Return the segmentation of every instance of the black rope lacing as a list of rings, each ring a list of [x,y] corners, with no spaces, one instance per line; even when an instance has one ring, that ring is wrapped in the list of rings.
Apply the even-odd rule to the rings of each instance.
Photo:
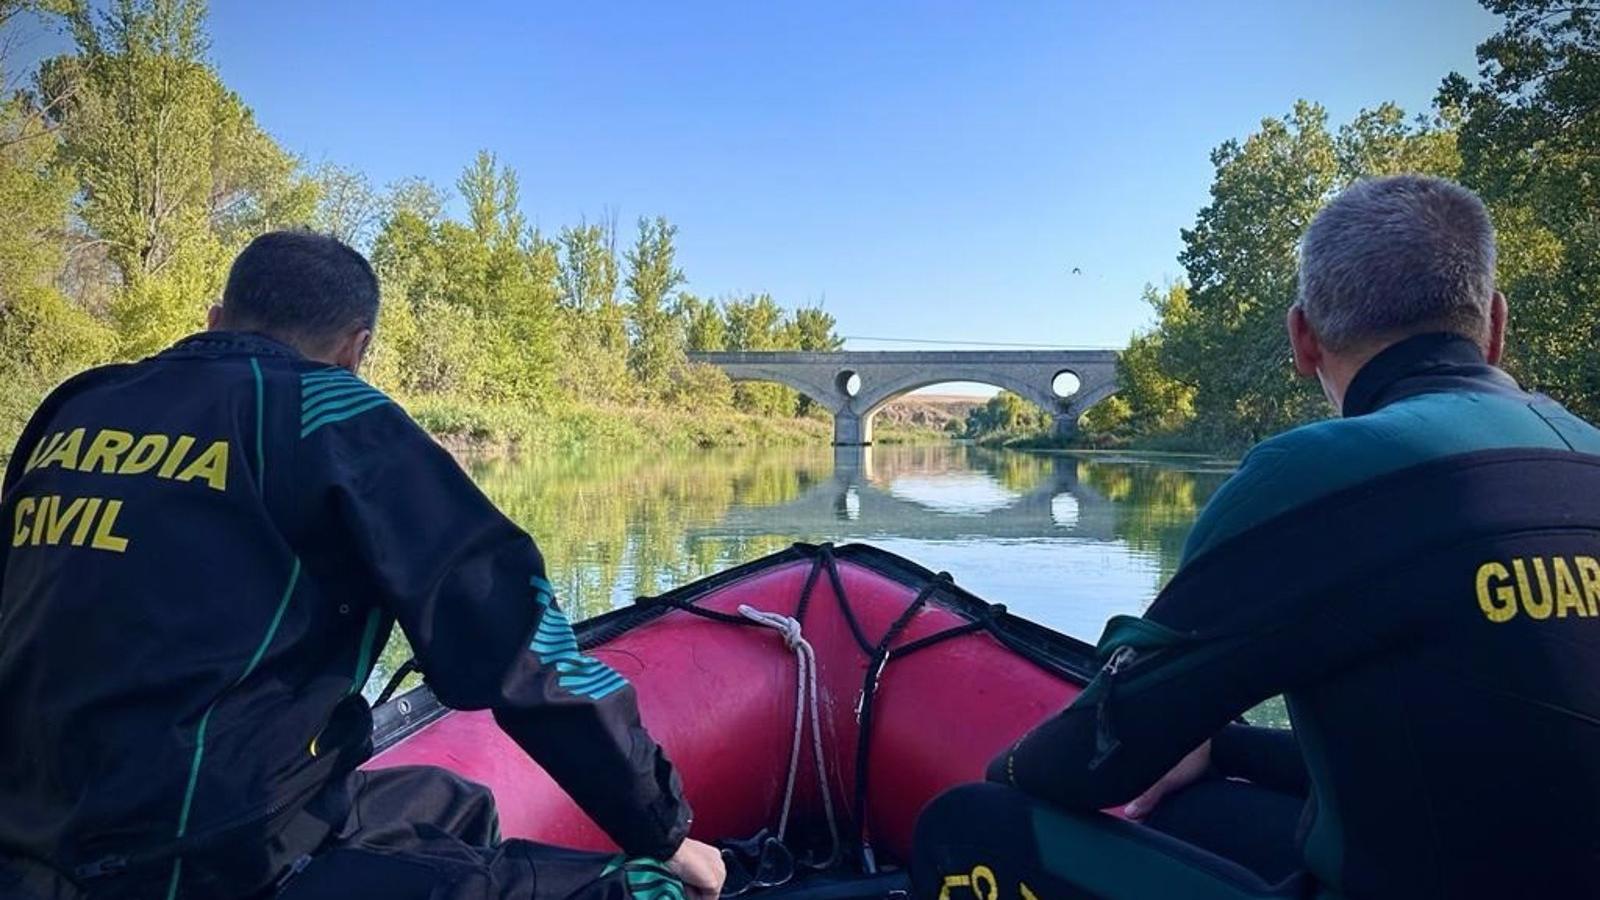
[[[421,671],[420,667],[415,658],[411,657],[405,660],[390,677],[372,704],[374,707],[380,706],[388,701],[406,677],[412,673]]]
[[[859,729],[856,752],[855,821],[861,866],[868,873],[877,871],[866,820],[870,765],[870,747],[876,694],[891,653],[891,644],[938,589],[952,581],[948,573],[941,573],[922,588],[913,600],[891,624],[875,647],[871,649],[857,712]],[[849,609],[841,584],[836,584],[835,590],[842,608]]]
[[[875,644],[868,639],[850,604],[832,544],[815,545],[795,544],[796,550],[814,557],[792,617],[802,624],[821,574],[826,572],[840,610],[858,646],[869,659],[857,708],[858,728],[854,814],[859,861],[866,871],[876,870],[866,824],[871,739],[876,694],[888,663],[965,635],[986,632],[1010,651],[1060,677],[1065,673],[1042,658],[1039,649],[1016,640],[998,625],[1007,612],[1003,604],[984,604],[972,620],[908,642],[898,648],[891,646],[915,616],[942,589],[954,586],[950,573],[939,573],[922,588]],[[753,620],[697,605],[696,601],[671,594],[657,597],[642,596],[634,602],[637,609],[668,608],[716,622],[746,627],[758,625]],[[391,677],[374,704],[385,703],[407,675],[421,670],[414,659],[408,659]],[[604,635],[586,635],[585,644],[602,643],[639,622],[607,628]]]
[[[858,647],[869,657],[856,712],[859,727],[856,751],[853,815],[859,865],[869,873],[877,868],[866,823],[870,776],[871,742],[875,717],[875,700],[888,663],[969,634],[986,632],[1018,656],[1062,674],[1040,660],[1039,651],[1014,639],[998,626],[1006,611],[1001,604],[984,604],[973,620],[912,640],[899,647],[892,646],[916,616],[942,589],[953,587],[953,577],[943,572],[928,581],[876,642],[869,640],[850,602],[832,544],[796,547],[814,558],[792,616],[802,623],[820,577],[825,571],[841,613]],[[672,596],[639,599],[637,603],[644,607],[665,606],[711,620],[743,626],[755,624],[749,619],[698,606],[695,601]]]

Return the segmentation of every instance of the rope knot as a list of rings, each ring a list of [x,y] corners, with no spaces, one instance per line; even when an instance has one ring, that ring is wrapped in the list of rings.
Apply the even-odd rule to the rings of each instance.
[[[746,604],[741,604],[738,608],[739,613],[752,621],[777,631],[782,635],[788,648],[797,649],[803,640],[801,623],[794,618],[780,614],[756,609]]]

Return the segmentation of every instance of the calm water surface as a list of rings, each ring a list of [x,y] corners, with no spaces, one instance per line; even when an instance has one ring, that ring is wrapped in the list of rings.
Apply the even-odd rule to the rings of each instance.
[[[870,542],[936,570],[947,570],[967,589],[1049,626],[1092,641],[1109,615],[1141,612],[1175,568],[1182,545],[1198,509],[1232,469],[1230,464],[1201,459],[1129,455],[1030,454],[957,445],[856,448],[748,449],[630,457],[597,454],[486,463],[472,467],[472,475],[490,496],[537,539],[563,601],[581,618],[803,541]]]
[[[1110,615],[1142,612],[1172,573],[1197,511],[1232,470],[1232,464],[1200,458],[1126,454],[1033,454],[954,444],[839,449],[829,448],[738,449],[626,456],[598,452],[473,464],[470,474],[497,504],[537,539],[562,602],[578,620],[786,547],[796,541],[869,542],[951,575],[969,591],[1055,629],[1093,643]],[[397,630],[367,687],[370,698],[410,652]]]

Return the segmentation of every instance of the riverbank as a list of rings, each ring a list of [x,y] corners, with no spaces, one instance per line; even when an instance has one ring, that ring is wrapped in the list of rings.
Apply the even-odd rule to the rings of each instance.
[[[703,449],[708,448],[825,445],[832,439],[832,421],[823,417],[767,417],[727,411],[711,413],[650,408],[570,405],[551,411],[438,396],[396,397],[417,422],[458,458],[483,459],[536,453]],[[26,403],[24,397],[13,397],[14,403],[0,406],[0,466],[6,462],[35,402]],[[923,444],[949,441],[949,436],[940,430],[906,425],[878,428],[878,442],[892,444]],[[43,390],[34,392],[42,400]]]
[[[397,398],[422,427],[460,458],[489,458],[540,453],[586,452],[601,449],[616,452],[744,447],[771,447],[827,444],[832,438],[832,421],[823,417],[770,417],[731,412],[706,413],[638,407],[575,406],[545,411],[441,397]],[[948,436],[938,430],[910,427],[893,427],[877,432],[880,443],[919,444],[948,441]]]
[[[1080,434],[1068,440],[1063,440],[1050,434],[1032,431],[1023,433],[999,432],[987,434],[973,440],[978,445],[995,449],[1027,451],[1105,451],[1184,455],[1221,456],[1238,456],[1244,448],[1217,444],[1190,434],[1178,434],[1131,438],[1110,435]]]

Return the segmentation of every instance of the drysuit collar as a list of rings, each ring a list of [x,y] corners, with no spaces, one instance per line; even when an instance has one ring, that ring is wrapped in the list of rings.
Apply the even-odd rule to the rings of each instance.
[[[1366,363],[1352,380],[1345,394],[1342,411],[1344,418],[1365,415],[1396,401],[1421,394],[1445,391],[1462,391],[1526,396],[1512,378],[1499,368],[1488,364],[1482,350],[1470,339],[1451,333],[1431,333],[1411,337],[1389,346]]]
[[[211,358],[237,356],[270,356],[294,359],[304,359],[304,354],[286,343],[259,333],[238,331],[204,331],[185,337],[159,354],[157,358],[185,358],[200,357]]]

